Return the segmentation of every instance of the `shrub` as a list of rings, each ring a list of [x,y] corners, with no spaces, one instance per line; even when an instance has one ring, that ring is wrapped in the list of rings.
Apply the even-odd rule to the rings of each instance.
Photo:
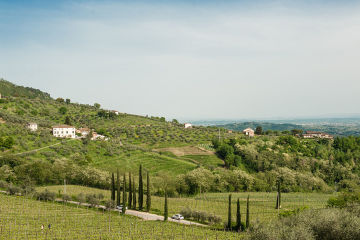
[[[360,239],[360,208],[358,205],[357,207],[338,209],[333,208],[327,209],[304,211],[298,214],[287,218],[283,218],[276,222],[263,225],[258,225],[252,228],[248,237],[248,239],[255,240],[262,239],[297,240],[301,239],[308,240],[306,239],[327,240],[347,240]]]
[[[37,200],[50,201],[54,201],[55,199],[56,194],[47,190],[46,188],[43,192],[38,193],[37,192],[35,196]]]
[[[107,200],[105,203],[106,208],[109,209],[114,209],[116,205],[115,202],[116,201],[111,200]]]
[[[8,186],[7,191],[10,195],[20,194],[21,193],[21,189],[18,187],[10,183]]]
[[[82,193],[81,193],[77,195],[77,201],[81,204],[85,202],[86,200],[85,195]]]
[[[96,207],[99,203],[99,201],[95,194],[87,194],[86,197],[86,202],[90,204],[91,207]]]
[[[344,192],[339,195],[340,196],[334,197],[329,199],[327,203],[329,207],[337,207],[342,208],[355,204],[360,204],[360,192],[355,193],[345,192]]]
[[[68,194],[63,194],[62,197],[63,201],[66,202],[67,202],[71,200],[71,196],[67,195]]]
[[[23,184],[21,187],[21,191],[22,195],[27,195],[31,194],[35,192],[35,189],[33,185],[29,184]]]
[[[220,223],[222,219],[221,218],[217,216],[212,214],[209,214],[206,212],[199,211],[195,210],[191,210],[188,206],[180,211],[180,214],[184,216],[185,219],[190,219],[205,223],[207,222],[212,224],[216,224]]]
[[[304,207],[302,207],[291,210],[285,210],[281,212],[280,212],[279,216],[282,217],[287,217],[292,216],[298,214],[303,211],[309,208],[306,206]]]
[[[8,183],[6,181],[0,180],[0,188],[5,189],[9,188],[8,187]]]

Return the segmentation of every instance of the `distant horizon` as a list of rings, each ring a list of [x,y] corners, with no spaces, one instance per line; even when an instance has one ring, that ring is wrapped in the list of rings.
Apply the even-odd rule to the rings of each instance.
[[[211,118],[193,118],[189,117],[179,118],[174,118],[163,115],[155,115],[141,114],[130,112],[122,112],[124,113],[137,115],[141,116],[145,116],[164,117],[169,121],[176,119],[181,122],[214,122],[219,121],[234,122],[259,121],[265,122],[266,121],[285,121],[308,120],[315,120],[338,119],[360,119],[360,113],[336,114],[337,113],[319,115],[317,116],[307,116],[289,117],[259,118],[244,117],[242,118],[223,118],[219,117]],[[0,79],[11,82],[16,85],[25,87],[29,87],[33,88],[32,86],[22,85],[16,83],[4,78],[0,76]],[[103,106],[101,102],[98,102],[102,108],[109,110],[115,110],[121,112],[121,110],[117,109],[110,108]],[[54,99],[62,96],[54,96],[50,93],[44,89],[37,89],[43,92],[48,93]],[[92,105],[93,103],[72,102],[75,103]]]
[[[348,116],[344,115],[336,116],[337,115],[321,116],[314,116],[294,117],[274,118],[232,118],[228,119],[224,118],[206,118],[202,119],[190,118],[184,118],[184,120],[193,121],[244,121],[276,121],[297,120],[316,120],[337,119],[360,119],[360,114],[349,114]]]

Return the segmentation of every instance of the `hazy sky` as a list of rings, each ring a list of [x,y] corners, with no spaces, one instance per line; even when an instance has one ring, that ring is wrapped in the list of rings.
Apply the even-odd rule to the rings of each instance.
[[[360,93],[360,1],[205,1],[21,1],[17,0],[7,1],[0,0],[0,76],[14,83],[41,89],[56,97],[69,98],[76,102],[93,104],[98,101],[103,107],[129,113],[184,119],[275,118],[319,116],[330,114],[346,114],[359,113]]]

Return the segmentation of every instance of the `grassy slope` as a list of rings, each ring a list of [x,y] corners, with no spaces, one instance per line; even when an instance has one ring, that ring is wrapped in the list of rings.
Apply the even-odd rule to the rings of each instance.
[[[16,144],[8,153],[21,153],[48,146],[61,141],[51,136],[51,126],[65,122],[66,115],[70,117],[73,125],[78,128],[83,127],[89,127],[97,131],[108,135],[111,139],[108,143],[93,142],[84,147],[79,141],[74,141],[51,148],[45,149],[34,154],[27,154],[28,159],[40,159],[52,161],[56,158],[64,158],[72,160],[80,158],[90,157],[90,165],[105,170],[113,170],[115,166],[124,170],[135,170],[140,163],[153,172],[166,171],[176,174],[184,173],[195,168],[198,162],[191,160],[198,157],[189,156],[185,159],[174,156],[168,156],[151,152],[151,149],[165,147],[196,146],[200,144],[207,144],[217,132],[214,128],[197,127],[192,129],[184,129],[182,125],[162,121],[158,118],[151,118],[127,114],[121,114],[113,119],[101,118],[97,116],[98,109],[90,105],[70,104],[63,103],[53,100],[45,93],[35,90],[15,86],[8,82],[0,81],[2,87],[1,91],[6,92],[7,97],[16,92],[16,96],[25,96],[23,97],[8,97],[5,101],[0,103],[0,117],[7,122],[0,125],[0,136],[13,136]],[[27,130],[25,126],[29,122],[37,122],[40,130],[34,133]],[[64,115],[58,112],[61,107],[65,107],[68,111]]]
[[[144,221],[128,216],[123,216],[113,213],[95,210],[89,210],[84,208],[54,203],[41,202],[21,197],[7,196],[0,193],[1,232],[0,239],[95,239],[180,239],[234,239],[235,233],[212,231],[208,229],[190,226],[179,225],[175,223],[171,223]],[[46,227],[51,223],[51,231]],[[45,226],[45,230],[41,230],[41,225]]]

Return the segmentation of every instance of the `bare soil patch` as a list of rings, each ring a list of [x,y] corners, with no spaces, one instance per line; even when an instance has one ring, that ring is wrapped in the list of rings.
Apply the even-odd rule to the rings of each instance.
[[[188,146],[184,147],[172,147],[166,148],[154,149],[154,151],[159,152],[170,152],[177,156],[192,155],[211,155],[215,154],[211,151],[201,148],[193,146]]]

